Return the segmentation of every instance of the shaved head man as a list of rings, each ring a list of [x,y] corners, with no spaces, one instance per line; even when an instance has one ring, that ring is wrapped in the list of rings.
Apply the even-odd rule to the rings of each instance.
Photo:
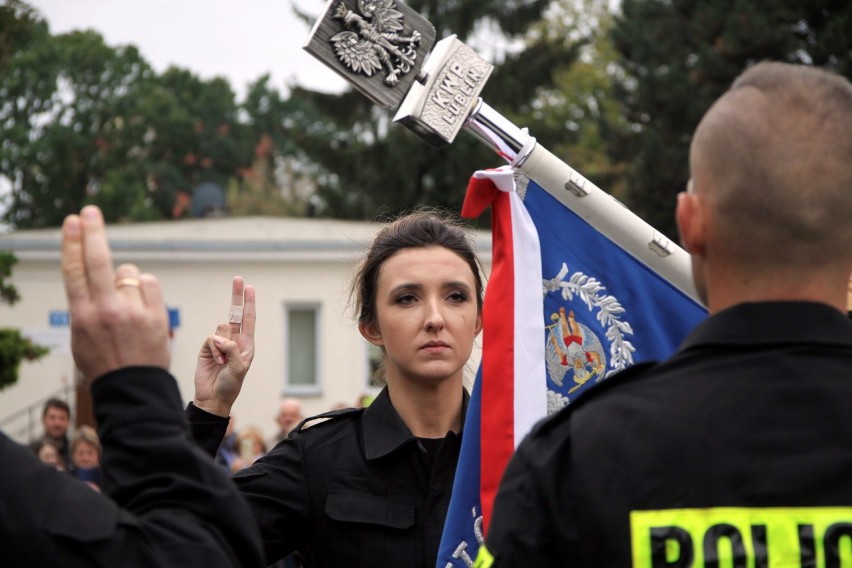
[[[852,347],[852,322],[846,316],[852,257],[852,85],[842,77],[814,67],[763,62],[745,71],[703,117],[694,134],[689,154],[691,179],[678,200],[676,217],[683,244],[691,256],[694,282],[711,315],[694,329],[669,361],[637,365],[617,374],[562,411],[538,424],[520,445],[506,469],[477,566],[533,566],[840,566],[852,562],[852,551],[839,543],[852,537]]]
[[[691,180],[688,192],[679,196],[677,219],[684,244],[692,255],[694,278],[711,313],[742,301],[792,298],[827,302],[845,312],[845,293],[852,269],[852,130],[850,119],[849,83],[815,68],[766,63],[752,68],[737,79],[730,91],[714,104],[697,128],[690,151]]]

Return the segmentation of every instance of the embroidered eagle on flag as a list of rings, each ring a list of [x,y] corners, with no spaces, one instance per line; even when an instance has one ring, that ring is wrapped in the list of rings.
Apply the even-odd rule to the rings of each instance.
[[[404,35],[403,14],[395,8],[393,0],[359,0],[358,5],[360,13],[350,9],[342,1],[336,8],[333,14],[334,18],[342,21],[348,30],[340,32],[330,38],[336,57],[351,70],[369,77],[385,68],[388,73],[383,82],[390,87],[396,86],[401,75],[411,70],[416,61],[416,51],[421,39],[421,34],[415,30],[409,35]]]

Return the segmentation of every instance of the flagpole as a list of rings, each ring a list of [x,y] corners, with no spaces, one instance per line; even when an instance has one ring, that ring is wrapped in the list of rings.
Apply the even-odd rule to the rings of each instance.
[[[404,49],[407,54],[405,64],[397,66],[387,77],[384,72],[364,72],[364,66],[377,51],[387,51],[386,43],[374,43],[376,37],[359,28],[357,33],[339,18],[339,6],[350,5],[350,10],[358,10],[353,0],[329,0],[324,13],[316,23],[305,44],[304,48],[344,77],[358,90],[385,108],[398,107],[394,120],[402,124],[432,146],[438,147],[452,143],[459,131],[465,129],[490,147],[516,169],[532,180],[614,243],[697,302],[702,303],[692,281],[689,255],[615,199],[537,143],[526,130],[517,127],[484,102],[480,95],[493,69],[492,65],[454,35],[435,41],[436,33],[430,22],[401,2],[394,2],[393,15],[397,24],[406,28],[405,34],[392,34],[400,44],[395,50]],[[394,62],[391,52],[387,52],[387,62]],[[349,39],[341,38],[341,32],[346,30]]]
[[[490,147],[513,167],[532,179],[555,198],[628,253],[670,282],[674,286],[700,304],[702,303],[691,277],[691,261],[688,253],[667,238],[619,202],[539,144],[527,131],[516,126],[480,98],[464,124],[464,129]]]

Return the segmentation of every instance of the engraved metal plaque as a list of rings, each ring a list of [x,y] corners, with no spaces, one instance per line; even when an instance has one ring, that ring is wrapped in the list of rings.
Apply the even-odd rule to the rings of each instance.
[[[403,124],[434,147],[440,147],[451,143],[464,125],[493,69],[492,65],[453,35],[441,40],[430,55],[422,71],[426,78],[425,83],[415,82],[398,110],[394,120]]]
[[[330,0],[306,41],[304,49],[340,74],[358,90],[375,103],[385,108],[397,108],[414,82],[426,57],[435,44],[436,32],[431,23],[405,4],[394,0]]]

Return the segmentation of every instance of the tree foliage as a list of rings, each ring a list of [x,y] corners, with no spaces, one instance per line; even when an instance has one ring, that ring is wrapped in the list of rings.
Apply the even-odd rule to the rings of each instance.
[[[559,0],[551,5],[540,22],[533,28],[535,33],[544,34],[570,42],[576,56],[570,65],[555,67],[552,86],[539,89],[536,96],[525,104],[518,102],[524,113],[515,113],[517,123],[530,125],[531,132],[554,153],[606,191],[620,197],[625,194],[624,173],[626,166],[618,151],[611,151],[622,145],[629,126],[614,95],[614,86],[620,78],[620,69],[616,63],[617,55],[613,46],[611,36],[613,17],[606,0]],[[523,76],[524,70],[520,68],[517,76]]]
[[[49,349],[36,344],[22,335],[18,329],[0,328],[0,390],[10,386],[17,382],[20,365],[23,360],[35,360],[47,354]],[[12,275],[12,268],[17,261],[16,257],[10,253],[0,253],[0,304],[13,305],[21,298],[15,287],[6,280]]]
[[[13,55],[19,46],[31,44],[46,33],[46,27],[38,19],[30,7],[16,1],[10,1],[0,7],[0,74],[7,75]],[[46,355],[48,349],[35,344],[23,337],[17,329],[0,328],[0,390],[12,385],[17,381],[20,364],[23,359],[33,360]],[[13,254],[6,252],[0,252],[0,304],[13,305],[21,298],[15,286],[7,281],[12,276],[12,269],[17,260]],[[20,116],[27,101],[7,100],[7,92],[0,91],[0,108],[16,117]],[[0,167],[9,158],[7,141],[0,139]],[[21,75],[13,78],[12,84],[23,82]],[[0,132],[5,127],[5,121],[1,121]],[[32,89],[39,91],[37,83]],[[18,131],[10,134],[21,136]],[[17,90],[12,90],[16,94],[22,94]]]
[[[628,205],[650,223],[671,236],[676,234],[673,218],[674,198],[685,186],[688,176],[688,148],[692,133],[704,112],[744,68],[763,59],[816,65],[832,69],[847,77],[852,76],[852,3],[839,0],[818,0],[803,2],[796,0],[718,0],[710,3],[697,0],[623,0],[613,37],[625,75],[618,92],[634,134],[631,141],[618,148],[630,162]]]
[[[32,361],[44,356],[49,352],[48,348],[35,344],[29,339],[21,335],[20,330],[7,328],[0,328],[0,390],[11,386],[17,382],[20,365],[23,360]]]
[[[185,215],[194,189],[203,182],[214,182],[223,187],[251,163],[252,142],[247,138],[248,131],[239,119],[239,106],[226,79],[203,80],[186,70],[171,68],[158,76],[133,46],[110,47],[96,31],[76,31],[52,37],[46,25],[32,9],[17,1],[0,10],[5,25],[0,28],[0,52],[3,56],[0,86],[0,174],[11,186],[4,216],[7,222],[21,228],[59,225],[66,214],[77,211],[87,203],[99,204],[108,220],[168,218]]]
[[[310,126],[313,122],[309,108],[296,97],[285,99],[270,83],[270,75],[264,75],[249,86],[246,99],[242,105],[249,137],[255,143],[252,163],[240,182],[231,184],[228,197],[230,211],[234,214],[245,215],[258,214],[296,216],[308,216],[316,214],[315,205],[312,201],[316,186],[314,179],[319,169],[304,158],[295,143],[292,132],[296,130],[297,124]]]
[[[9,305],[13,305],[21,298],[15,286],[10,283],[6,280],[12,276],[12,268],[18,259],[11,253],[4,252],[0,254],[0,303],[4,303]]]

